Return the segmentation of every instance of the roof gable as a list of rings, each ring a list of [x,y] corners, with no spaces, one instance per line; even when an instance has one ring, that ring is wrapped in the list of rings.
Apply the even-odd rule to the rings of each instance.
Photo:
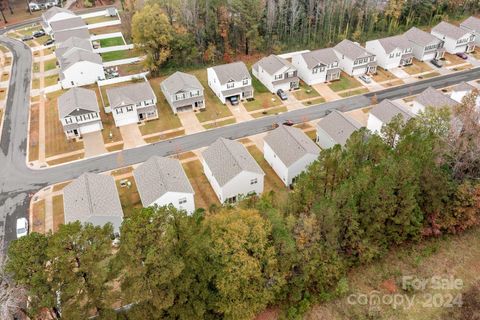
[[[240,82],[245,79],[251,79],[251,77],[246,66],[243,62],[236,62],[227,64],[211,67],[214,72],[219,80],[220,84],[225,84],[230,81]]]
[[[174,94],[179,92],[186,91],[185,92],[193,90],[203,90],[203,87],[197,78],[193,75],[177,71],[173,74],[164,80],[161,85],[164,87],[169,94]]]
[[[409,110],[402,106],[388,99],[385,99],[371,109],[370,114],[374,116],[381,121],[386,124],[390,122],[396,115],[401,115],[404,121],[408,121],[414,116]]]
[[[87,112],[100,112],[99,108],[96,93],[92,90],[76,87],[69,90],[58,98],[58,110],[60,119],[70,115],[76,111],[84,110]]]
[[[318,129],[322,130],[330,136],[337,144],[344,145],[351,135],[354,132],[362,127],[362,125],[349,116],[343,113],[336,110],[334,110],[324,118],[318,122],[317,127],[317,131]]]
[[[106,93],[111,107],[113,108],[122,106],[135,104],[139,103],[143,101],[152,100],[156,99],[154,92],[149,83],[145,81],[145,82],[134,83],[132,84],[106,89]]]

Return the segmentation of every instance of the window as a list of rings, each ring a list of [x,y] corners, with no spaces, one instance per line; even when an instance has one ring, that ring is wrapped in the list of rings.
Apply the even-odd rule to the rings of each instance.
[[[253,185],[258,183],[258,179],[256,178],[252,179],[251,178],[250,184]]]
[[[249,81],[248,79],[244,79],[243,81],[243,85],[248,85]]]
[[[133,106],[127,106],[126,109],[127,112],[129,112],[133,111]]]
[[[197,91],[191,91],[190,95],[192,96],[190,97],[195,97],[200,95],[199,90],[195,90]]]
[[[359,62],[359,60],[355,60],[354,63],[354,65],[357,65]]]
[[[319,70],[319,68],[318,67],[314,67],[312,70],[312,74],[317,74]]]
[[[323,66],[321,67],[320,68],[320,72],[324,72],[325,71],[325,67]]]
[[[118,109],[114,109],[116,110],[116,114],[123,114],[123,108],[116,108]]]
[[[185,197],[181,198],[179,200],[179,205],[185,204],[187,202],[187,198]]]
[[[388,56],[391,58],[395,57],[394,56],[394,53],[392,53]]]
[[[82,117],[80,116],[76,116],[76,121],[78,122],[82,121]]]
[[[227,82],[227,88],[233,88],[234,87],[234,83],[233,82],[229,82],[228,84]]]
[[[175,96],[176,100],[180,100],[183,99],[183,94],[176,94]]]
[[[277,75],[275,75],[275,80],[277,80],[282,79],[283,75],[281,74]]]
[[[73,121],[71,117],[67,117],[66,119],[65,117],[65,123],[67,124],[71,124]]]

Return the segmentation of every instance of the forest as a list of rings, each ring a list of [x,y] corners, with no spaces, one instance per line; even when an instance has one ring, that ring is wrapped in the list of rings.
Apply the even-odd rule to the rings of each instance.
[[[123,0],[124,11],[122,15],[124,32],[140,48],[144,50],[148,57],[147,63],[155,73],[162,66],[171,68],[228,62],[257,53],[276,53],[333,46],[345,38],[361,42],[374,38],[401,33],[413,26],[427,28],[443,20],[452,21],[477,13],[480,9],[480,2],[476,0],[307,0],[163,0],[134,1]]]
[[[44,313],[68,319],[85,319],[87,315],[96,315],[97,319],[250,319],[269,306],[280,306],[285,319],[298,319],[315,303],[320,303],[344,296],[348,291],[347,273],[357,266],[370,263],[382,257],[394,247],[404,246],[442,235],[457,234],[480,225],[480,114],[475,105],[478,91],[465,98],[463,104],[453,110],[445,109],[430,110],[406,123],[399,116],[383,129],[382,136],[372,134],[363,128],[355,132],[344,147],[337,146],[321,152],[318,159],[301,176],[285,202],[279,202],[274,193],[249,198],[235,206],[215,207],[200,209],[190,216],[171,207],[141,209],[123,220],[120,244],[112,249],[112,226],[97,227],[90,224],[71,223],[63,226],[54,234],[32,233],[13,242],[8,249],[8,259],[0,268],[2,279],[13,279],[2,283],[6,298],[16,301],[19,293],[29,294],[29,307],[24,313],[34,316]],[[130,307],[122,311],[112,309],[125,305]]]

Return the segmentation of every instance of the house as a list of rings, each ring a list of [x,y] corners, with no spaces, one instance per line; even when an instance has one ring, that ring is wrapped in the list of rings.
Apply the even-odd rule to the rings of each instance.
[[[207,68],[208,85],[221,101],[225,105],[226,101],[234,98],[241,100],[253,98],[254,91],[252,85],[252,80],[247,68],[243,62],[233,62],[235,63],[226,64]]]
[[[110,108],[117,127],[140,122],[147,120],[158,119],[157,105],[157,99],[149,83],[147,81],[106,89],[106,94],[108,98]]]
[[[394,117],[401,116],[404,122],[409,121],[415,115],[403,106],[388,99],[384,99],[370,110],[367,123],[367,129],[374,133],[380,134],[383,126],[391,122]]]
[[[480,18],[479,18],[472,16],[463,21],[460,25],[460,29],[461,28],[475,35],[475,42],[478,47],[480,44]]]
[[[52,7],[42,14],[42,19],[41,24],[46,33],[51,34],[51,23],[53,22],[76,17],[76,16],[72,11],[62,8],[55,6]]]
[[[58,59],[71,49],[76,48],[77,48],[93,52],[93,48],[91,43],[89,40],[76,37],[71,37],[65,41],[60,44],[59,45],[55,51],[55,54],[57,58]]]
[[[60,69],[59,77],[62,88],[68,88],[96,83],[99,80],[105,79],[104,69],[103,68],[102,59],[99,54],[80,48],[74,47],[64,52],[62,56],[57,56]]]
[[[196,77],[192,75],[177,71],[159,84],[162,91],[174,114],[178,112],[205,109],[204,89],[203,87]]]
[[[56,21],[52,21],[50,24],[51,28],[51,33],[55,34],[62,31],[69,30],[85,28],[87,28],[87,26],[84,21],[81,17],[75,16],[76,17]]]
[[[297,69],[298,75],[306,84],[311,85],[340,79],[341,70],[339,66],[339,60],[335,52],[332,48],[325,48],[292,56],[292,63],[295,67]]]
[[[412,64],[413,56],[411,43],[405,35],[398,35],[390,37],[383,38],[366,42],[366,49],[371,53],[375,54],[378,65],[384,69],[387,70],[398,67]]]
[[[443,59],[445,50],[443,47],[443,42],[431,34],[415,27],[411,27],[408,31],[404,33],[405,37],[408,39],[412,46],[413,52],[414,57],[418,60],[423,61],[429,61],[435,59]]]
[[[165,206],[172,205],[179,210],[184,210],[189,213],[193,213],[195,209],[194,196],[194,191],[181,165],[179,160],[165,157],[153,156],[148,160],[133,171],[134,177],[143,206],[147,207],[156,205],[161,206]]]
[[[471,32],[446,22],[442,21],[431,30],[431,34],[444,42],[444,47],[447,52],[451,54],[464,53],[464,52],[469,53],[475,51],[475,34]]]
[[[103,226],[108,223],[113,224],[114,233],[118,234],[123,220],[123,212],[114,178],[112,176],[90,173],[84,173],[64,188],[63,197],[65,223],[79,221],[82,223],[91,223],[96,226]]]
[[[345,39],[338,44],[333,48],[339,60],[339,65],[342,70],[351,76],[356,76],[371,73],[375,73],[377,65],[375,54],[371,53],[357,43],[351,41],[347,39]]]
[[[246,196],[254,194],[262,194],[264,186],[264,172],[255,160],[241,143],[223,138],[219,138],[207,149],[202,154],[203,158],[202,161],[204,172],[218,198],[221,203],[226,203],[235,202]]]
[[[287,60],[273,54],[263,58],[252,66],[252,73],[259,81],[263,83],[270,92],[275,93],[280,89],[286,91],[299,88],[299,79],[297,76],[297,69]]]
[[[318,146],[300,129],[288,126],[281,125],[268,133],[264,140],[264,158],[270,165],[286,186],[292,185],[297,177],[314,161],[318,158],[320,150]]]
[[[75,37],[83,39],[90,40],[90,34],[87,28],[76,28],[78,29],[65,30],[57,32],[51,35],[54,39],[57,47],[59,46],[65,41],[72,37]]]
[[[339,144],[343,146],[350,137],[352,133],[356,131],[363,126],[355,120],[350,116],[336,110],[334,110],[318,122],[317,127],[317,134],[316,141],[319,146],[323,149],[327,149],[332,147],[337,144]]]
[[[97,131],[101,131],[103,127],[100,116],[96,93],[93,90],[81,88],[72,88],[58,98],[58,109],[59,119],[61,122],[66,136],[69,139],[80,137],[84,134]]]
[[[452,99],[459,103],[462,103],[464,97],[470,94],[475,90],[479,90],[477,88],[465,82],[461,82],[461,83],[453,87],[450,96]],[[479,108],[480,106],[480,95],[478,95],[476,99],[476,104]]]
[[[427,107],[437,108],[441,108],[446,107],[452,108],[459,103],[448,96],[438,91],[431,87],[429,87],[414,99],[413,104],[412,113],[417,114],[421,112],[425,112]]]

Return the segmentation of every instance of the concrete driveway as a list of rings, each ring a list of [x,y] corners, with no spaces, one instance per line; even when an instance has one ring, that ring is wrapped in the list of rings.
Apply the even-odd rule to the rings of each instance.
[[[89,133],[83,135],[84,148],[85,152],[85,156],[86,158],[95,156],[103,154],[107,152],[107,151],[104,144],[103,137],[101,131],[98,131]]]
[[[335,92],[328,86],[328,83],[318,83],[320,84],[315,84],[311,86],[324,98],[326,102],[328,102],[341,99],[342,97],[340,96]]]
[[[197,117],[196,116],[194,111],[186,111],[177,113],[177,114],[184,128],[186,134],[190,134],[200,132],[205,130],[205,129],[200,123]]]
[[[124,149],[127,149],[132,148],[146,144],[139,129],[137,124],[135,123],[119,127],[121,134],[123,138],[124,145]]]

